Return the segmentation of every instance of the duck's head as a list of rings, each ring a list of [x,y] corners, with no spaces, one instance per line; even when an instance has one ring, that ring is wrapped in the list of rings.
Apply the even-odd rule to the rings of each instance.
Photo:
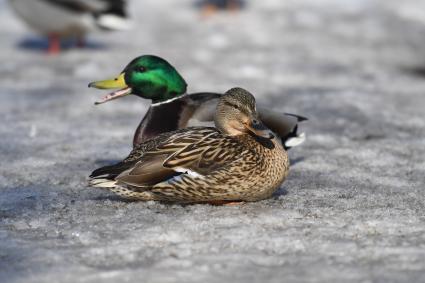
[[[231,136],[235,136],[247,134],[268,139],[274,138],[274,134],[262,123],[256,110],[256,104],[254,96],[247,91],[241,88],[232,88],[225,93],[220,99],[217,105],[215,116],[215,125],[217,129],[226,134]]]
[[[185,93],[187,85],[185,81],[172,65],[162,58],[152,55],[143,55],[132,60],[117,77],[107,80],[92,82],[88,86],[100,89],[118,89],[107,95],[94,104],[99,104],[121,97],[133,94],[146,99],[151,99],[153,103],[161,102],[176,97]]]

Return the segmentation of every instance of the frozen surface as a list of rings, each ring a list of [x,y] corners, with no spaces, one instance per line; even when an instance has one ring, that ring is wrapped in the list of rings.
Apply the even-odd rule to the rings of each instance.
[[[0,114],[0,282],[343,282],[425,282],[425,14],[420,12],[425,3],[411,1],[341,0],[251,1],[247,10],[239,14],[224,14],[201,22],[191,0],[132,1],[135,29],[128,32],[92,35],[90,49],[68,51],[57,57],[48,57],[23,42],[32,35],[13,15],[4,2],[0,0]],[[124,157],[130,150],[131,136],[148,103],[134,96],[95,107],[92,103],[104,93],[86,88],[88,82],[114,75],[134,56],[150,53],[159,54],[174,63],[189,83],[191,91],[224,91],[234,86],[242,86],[252,91],[261,102],[277,109],[307,115],[311,120],[302,127],[309,137],[306,143],[290,152],[292,167],[289,177],[273,199],[234,207],[199,205],[187,206],[125,202],[104,191],[86,187],[86,178],[93,169]]]

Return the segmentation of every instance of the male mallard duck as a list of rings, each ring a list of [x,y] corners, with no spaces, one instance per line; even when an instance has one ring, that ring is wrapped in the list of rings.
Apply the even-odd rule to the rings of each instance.
[[[120,89],[105,96],[95,104],[99,104],[131,94],[144,98],[152,100],[152,104],[136,130],[133,140],[133,147],[162,133],[192,126],[213,126],[214,113],[221,94],[215,93],[200,93],[186,94],[187,83],[173,66],[165,60],[159,57],[151,55],[145,55],[136,58],[127,65],[118,77],[108,80],[89,83],[89,87],[103,89]],[[298,134],[298,123],[307,119],[293,114],[281,113],[259,106],[258,111],[261,119],[267,127],[271,129],[282,138],[283,146],[287,149],[302,143],[305,139],[304,133]]]
[[[270,197],[284,180],[288,174],[289,162],[287,154],[278,138],[267,128],[263,125],[256,111],[255,98],[246,90],[239,88],[233,88],[220,97],[215,113],[215,127],[191,127],[163,134],[142,143],[135,148],[126,159],[116,165],[103,167],[94,171],[91,175],[90,185],[95,187],[106,188],[123,197],[136,200],[151,200],[184,203],[214,202],[221,201],[257,201]]]
[[[19,16],[32,28],[49,37],[49,53],[58,53],[60,50],[60,38],[65,37],[77,37],[80,44],[83,44],[83,37],[87,32],[98,29],[109,30],[119,30],[129,28],[129,23],[126,17],[126,0],[10,0],[11,5]]]

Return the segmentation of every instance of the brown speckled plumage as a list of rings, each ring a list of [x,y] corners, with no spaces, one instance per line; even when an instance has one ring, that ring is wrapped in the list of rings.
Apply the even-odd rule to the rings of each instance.
[[[268,130],[261,125],[256,125],[257,132],[245,132],[235,135],[229,135],[236,130],[226,124],[232,125],[250,116],[255,123],[258,117],[255,111],[254,97],[242,89],[233,89],[226,94],[228,98],[222,99],[224,107],[218,106],[217,114],[222,116],[219,120],[220,130],[210,127],[193,127],[162,134],[155,138],[145,142],[136,147],[124,161],[116,165],[98,169],[92,173],[91,186],[107,188],[121,196],[127,198],[141,200],[154,200],[171,202],[186,203],[223,201],[256,201],[270,197],[288,175],[289,161],[286,152],[277,137],[267,136]],[[237,109],[233,105],[236,101],[239,105]]]

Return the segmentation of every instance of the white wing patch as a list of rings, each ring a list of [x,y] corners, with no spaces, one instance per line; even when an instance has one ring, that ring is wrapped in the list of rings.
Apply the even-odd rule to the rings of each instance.
[[[171,169],[174,170],[174,171],[182,173],[187,174],[192,177],[197,178],[201,178],[205,177],[203,175],[196,172],[190,169],[189,169],[182,167],[176,167]]]

